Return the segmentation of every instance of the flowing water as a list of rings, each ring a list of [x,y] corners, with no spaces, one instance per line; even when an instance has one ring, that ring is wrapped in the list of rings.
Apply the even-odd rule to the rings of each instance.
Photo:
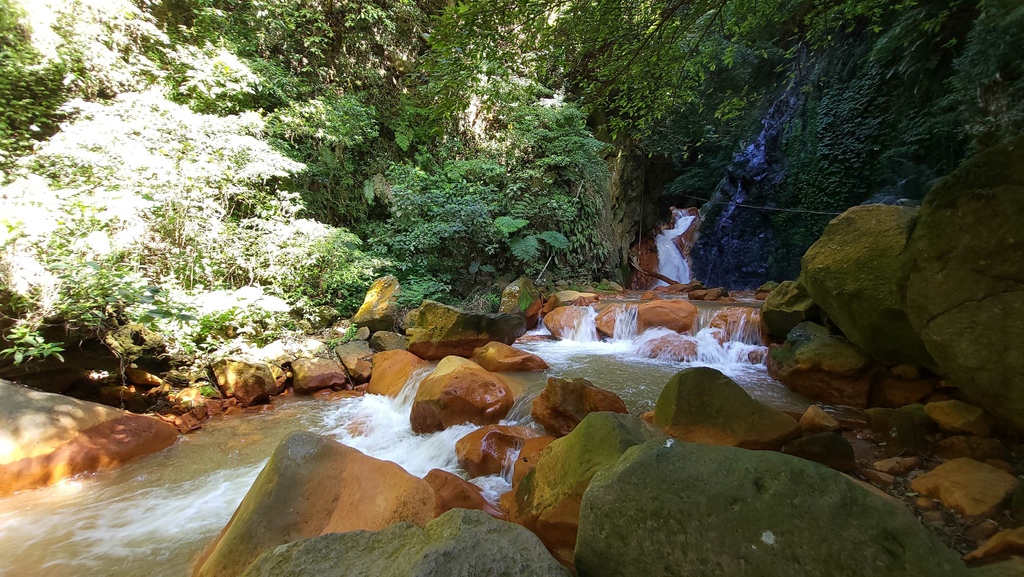
[[[682,212],[673,211],[674,223],[673,227],[658,234],[655,239],[658,258],[658,272],[663,275],[680,283],[689,283],[691,279],[690,267],[686,257],[676,243],[676,239],[688,231],[696,217]],[[656,286],[666,286],[665,281],[657,280]]]
[[[20,493],[0,499],[0,577],[46,576],[59,577],[113,576],[186,577],[201,552],[226,523],[277,443],[292,430],[306,430],[327,435],[377,458],[394,461],[413,474],[423,476],[433,467],[460,473],[454,450],[456,441],[476,428],[468,424],[427,435],[414,435],[409,426],[409,415],[417,385],[432,369],[428,367],[415,373],[397,399],[372,395],[340,400],[288,398],[275,402],[277,409],[262,414],[208,421],[200,432],[182,437],[173,447],[109,472],[69,480],[52,487]],[[582,377],[619,394],[634,415],[651,409],[667,379],[687,366],[713,366],[739,381],[753,396],[781,408],[803,410],[807,402],[768,377],[764,365],[749,362],[749,351],[763,348],[756,328],[746,327],[743,320],[728,329],[728,339],[715,338],[710,323],[718,307],[703,305],[692,338],[697,341],[698,357],[691,363],[638,356],[652,339],[665,334],[665,329],[651,329],[637,336],[635,308],[627,303],[618,312],[614,339],[597,340],[593,315],[585,316],[576,330],[579,340],[543,341],[543,329],[517,346],[543,357],[551,367],[545,372],[505,374],[521,395],[504,423],[528,424],[530,405],[550,376]],[[510,488],[507,473],[473,479],[491,501]]]

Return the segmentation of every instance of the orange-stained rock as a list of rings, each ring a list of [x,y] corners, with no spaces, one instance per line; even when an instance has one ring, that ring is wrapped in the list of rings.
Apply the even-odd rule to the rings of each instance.
[[[999,441],[995,439],[960,435],[948,437],[935,445],[935,456],[945,460],[951,460],[965,457],[980,461],[985,461],[991,459],[1005,460],[1010,458],[1010,454],[1007,448]]]
[[[725,288],[717,287],[718,288],[706,289],[699,289],[690,291],[687,297],[691,300],[716,301],[728,296],[728,292]]]
[[[897,408],[907,405],[920,402],[930,396],[934,390],[934,383],[928,380],[918,379],[911,380],[891,375],[874,383],[871,390],[870,399],[871,406],[876,407]]]
[[[874,462],[872,468],[878,471],[897,477],[905,476],[914,470],[922,467],[922,462],[920,458],[916,457],[893,457]]]
[[[588,338],[595,341],[597,337],[596,331],[585,335],[581,334],[581,330],[587,329],[582,322],[594,312],[588,307],[570,306],[559,307],[548,313],[543,318],[543,323],[552,335],[560,339],[584,340]]]
[[[587,414],[600,411],[607,411],[619,413],[628,413],[625,403],[614,393],[597,387],[583,378],[566,379],[550,377],[545,388],[532,404],[531,415],[535,421],[555,437],[561,437],[572,431]]]
[[[637,323],[638,333],[653,327],[664,327],[680,333],[688,333],[696,321],[698,312],[696,306],[688,302],[680,300],[658,300],[654,301],[641,303],[638,307],[637,316]]]
[[[915,478],[910,485],[912,490],[926,496],[938,499],[946,507],[968,517],[993,516],[997,513],[1002,503],[1018,484],[1018,479],[1005,471],[968,458],[959,458],[945,463],[928,472]]]
[[[651,291],[646,291],[641,294],[641,300],[645,301],[649,301],[660,300],[658,293]]]
[[[135,367],[126,367],[123,372],[125,377],[132,383],[141,387],[149,388],[162,386],[164,382],[161,378],[146,371]]]
[[[17,491],[45,486],[78,474],[113,469],[135,458],[161,450],[173,444],[179,435],[175,426],[160,420],[56,394],[40,392],[0,381],[0,496]]]
[[[335,353],[347,373],[348,377],[357,385],[366,383],[371,379],[373,351],[365,340],[355,340],[336,347]],[[363,326],[360,330],[367,328]]]
[[[925,405],[925,413],[944,431],[950,433],[965,433],[983,437],[988,437],[991,431],[986,414],[981,408],[956,400],[932,402]]]
[[[435,497],[434,517],[439,516],[447,511],[455,508],[480,510],[498,519],[504,519],[504,514],[488,502],[483,496],[479,487],[452,473],[439,469],[431,469],[423,479],[432,487]]]
[[[417,308],[409,312],[405,318],[406,334],[408,338],[408,350],[423,359],[436,360],[453,355],[471,357],[474,349],[493,341],[498,341],[510,344],[525,332],[525,318],[517,314],[483,313],[465,311],[427,299]]]
[[[616,319],[618,312],[626,306],[619,304],[614,304],[603,309],[595,318],[595,324],[598,334],[603,337],[612,337],[615,331]]]
[[[292,361],[292,388],[298,394],[309,394],[327,388],[348,388],[348,379],[345,369],[337,361],[321,358],[302,358]]]
[[[485,369],[492,372],[544,370],[549,368],[548,364],[538,356],[523,350],[498,342],[492,342],[474,350],[473,361]]]
[[[397,397],[413,373],[419,369],[427,365],[427,362],[405,350],[397,349],[377,353],[373,356],[372,363],[371,377],[366,393]]]
[[[799,424],[804,434],[812,434],[824,432],[836,432],[840,427],[839,423],[830,415],[817,405],[810,405],[799,419]]]
[[[236,577],[263,552],[289,542],[325,534],[362,530],[375,531],[403,521],[422,527],[434,517],[436,498],[430,484],[410,474],[393,462],[376,459],[326,437],[306,432],[295,432],[279,444],[224,529],[196,566],[195,577]]]
[[[232,359],[223,359],[212,364],[212,368],[218,387],[224,395],[237,399],[241,406],[247,406],[256,402],[268,400],[270,396],[280,393],[282,389],[268,364]]]
[[[637,356],[680,362],[688,362],[696,360],[698,355],[698,343],[692,336],[670,333],[646,341],[637,348]]]
[[[552,436],[543,436],[525,439],[514,464],[513,471],[512,485],[514,490],[515,486],[535,467],[540,454],[551,442],[556,438]]]
[[[427,433],[442,430],[452,425],[464,423],[483,425],[496,423],[506,416],[514,401],[512,390],[502,378],[487,371],[472,361],[457,356],[449,356],[441,360],[434,371],[423,380],[418,389],[412,409],[410,419],[412,430],[417,433]]]
[[[761,318],[760,309],[751,307],[735,306],[727,306],[717,310],[708,324],[709,328],[722,329],[725,333],[725,340],[732,340],[733,336],[737,336],[744,342],[755,344],[768,342],[768,336]]]
[[[589,306],[599,300],[598,295],[594,293],[569,290],[557,292],[550,296],[545,303],[542,310],[545,315],[559,307],[570,306]]]
[[[659,267],[659,263],[656,243],[653,237],[645,238],[631,249],[631,254],[637,258],[640,269],[650,271],[657,271]],[[634,270],[630,281],[630,288],[636,290],[646,290],[658,283],[658,280],[648,276],[641,272]]]
[[[501,473],[504,468],[511,467],[526,440],[541,435],[540,431],[527,427],[519,426],[487,425],[459,439],[455,448],[459,464],[472,477]]]
[[[1005,530],[998,533],[975,550],[964,556],[964,561],[970,564],[987,564],[1008,559],[1014,556],[1024,555],[1024,526],[1013,529]]]

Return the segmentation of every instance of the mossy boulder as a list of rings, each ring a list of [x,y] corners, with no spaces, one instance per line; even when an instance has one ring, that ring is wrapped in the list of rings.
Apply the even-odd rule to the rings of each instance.
[[[526,328],[531,329],[536,327],[539,315],[544,304],[541,293],[532,281],[526,277],[521,277],[504,287],[499,307],[499,313],[520,315],[524,317]]]
[[[426,300],[420,307],[411,311],[406,318],[406,333],[409,339],[408,350],[421,358],[429,360],[439,360],[450,355],[465,357],[471,357],[475,349],[494,341],[510,345],[525,332],[525,321],[523,316],[512,314],[471,313],[433,301]]]
[[[798,422],[788,415],[753,398],[739,385],[716,369],[704,367],[684,369],[672,377],[664,388],[657,401],[654,413],[654,423],[673,437],[693,442],[758,449],[778,449],[788,441],[800,436],[801,430]]]
[[[398,523],[380,531],[359,531],[332,534],[297,541],[269,551],[258,559],[243,573],[243,577],[302,577],[321,576],[342,577],[409,577],[413,576],[450,577],[517,577],[526,575],[540,577],[568,577],[568,571],[553,559],[536,536],[518,525],[497,520],[481,511],[453,509],[433,520],[421,529],[410,523]]]
[[[808,321],[795,326],[781,347],[773,345],[769,353],[767,366],[770,375],[786,385],[789,389],[822,402],[862,408],[868,407],[872,386],[879,374],[877,365],[867,354],[839,335],[831,335],[825,327]]]
[[[211,366],[217,385],[224,396],[237,399],[240,405],[246,406],[259,402],[267,401],[273,395],[278,394],[283,390],[269,364],[260,362],[253,362],[241,359],[222,359],[214,362]]]
[[[590,480],[597,471],[615,463],[623,452],[630,447],[661,435],[638,418],[627,414],[604,412],[588,414],[571,433],[550,443],[541,453],[534,468],[515,487],[509,510],[509,520],[524,525],[538,535],[557,558],[567,563],[571,562],[573,549],[575,545],[579,505]]]
[[[794,327],[803,322],[817,320],[819,316],[818,308],[807,292],[805,287],[798,281],[785,281],[773,288],[766,298],[762,307],[762,318],[770,335],[777,338],[785,338]]]
[[[1024,135],[976,155],[936,186],[924,199],[917,222],[905,249],[902,263],[906,309],[910,320],[938,365],[939,372],[952,380],[972,401],[1017,429],[1024,430],[1024,349],[1019,345],[1024,339],[1024,154]]]
[[[818,240],[807,251],[801,261],[801,281],[814,301],[849,340],[874,358],[888,365],[911,364],[934,367],[934,362],[911,324],[902,304],[899,260],[918,212],[916,207],[885,205],[864,205],[851,208],[831,221]]]
[[[923,406],[919,404],[911,404],[898,409],[882,408],[873,408],[865,411],[866,419],[875,439],[884,445],[884,454],[890,457],[899,455],[924,453],[930,450],[932,443],[929,437],[938,431],[937,426],[926,413]]]
[[[364,301],[352,319],[353,324],[359,327],[367,327],[371,332],[392,330],[397,324],[399,312],[397,302],[397,298],[400,289],[398,279],[389,275],[375,280],[364,297]]]
[[[596,473],[582,501],[574,563],[579,575],[589,577],[645,577],[654,576],[751,577],[805,575],[840,577],[964,577],[967,571],[954,552],[933,536],[901,504],[876,495],[835,471],[811,462],[776,453],[659,440],[630,448],[614,465]]]

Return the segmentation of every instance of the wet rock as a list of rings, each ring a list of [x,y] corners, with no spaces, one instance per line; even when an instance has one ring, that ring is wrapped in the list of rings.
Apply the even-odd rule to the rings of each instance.
[[[519,483],[528,473],[534,469],[541,453],[556,438],[552,436],[543,436],[539,437],[529,438],[525,440],[516,460],[514,464],[512,481],[513,491]]]
[[[375,354],[372,359],[371,378],[367,389],[367,393],[397,397],[413,373],[427,365],[426,361],[407,351],[398,349]]]
[[[595,326],[599,335],[603,337],[610,338],[614,336],[617,316],[626,306],[621,304],[613,304],[606,307],[599,312],[595,319]]]
[[[1020,233],[1024,207],[1024,135],[988,149],[972,157],[930,191],[924,199],[917,222],[902,257],[906,308],[910,321],[939,366],[939,373],[947,377],[966,394],[968,399],[1019,429],[1024,431],[1024,353],[1019,345],[1024,339],[1024,237]]]
[[[193,408],[207,405],[207,398],[202,394],[202,390],[198,387],[187,387],[170,395],[168,400],[178,412],[183,413],[193,409]]]
[[[353,324],[359,327],[367,327],[371,332],[382,331],[391,331],[398,323],[398,312],[397,297],[400,290],[398,279],[389,275],[375,280],[364,297],[364,301],[352,319]]]
[[[235,359],[223,359],[213,363],[212,368],[218,388],[227,397],[235,398],[241,406],[248,406],[254,403],[269,400],[270,396],[282,391],[268,363],[258,363]]]
[[[479,487],[452,473],[439,469],[431,469],[423,479],[434,489],[435,499],[435,506],[434,517],[439,516],[452,509],[472,509],[482,511],[493,517],[501,519],[505,516],[487,501],[483,496]]]
[[[629,447],[646,442],[658,435],[646,423],[631,415],[606,412],[590,413],[569,435],[552,442],[541,454],[534,469],[527,474],[516,487],[509,505],[509,519],[526,527],[536,534],[557,559],[565,563],[571,563],[577,528],[580,502],[593,475],[602,468],[613,465]]]
[[[526,575],[540,577],[568,577],[568,571],[554,560],[536,537],[517,525],[496,520],[480,511],[454,509],[430,522],[422,529],[408,523],[399,523],[380,531],[333,534],[297,541],[270,551],[262,556],[244,573],[244,577],[309,577],[314,576],[353,577],[376,576],[517,577]]]
[[[717,310],[708,324],[709,328],[722,330],[726,341],[738,337],[744,342],[752,343],[767,342],[767,334],[762,334],[762,323],[760,310],[751,307],[733,306],[727,306]]]
[[[1010,453],[1002,443],[995,439],[966,436],[953,436],[945,439],[936,444],[935,455],[943,460],[950,460],[965,457],[980,461],[985,461],[990,459],[1005,460],[1010,458]]]
[[[526,329],[530,330],[536,327],[540,313],[544,303],[540,292],[532,281],[526,277],[521,277],[505,287],[502,292],[499,308],[499,313],[516,314],[524,317]]]
[[[455,448],[459,465],[472,477],[496,474],[501,473],[504,469],[512,467],[520,449],[528,438],[540,436],[539,432],[530,428],[521,426],[487,425],[459,439]]]
[[[407,473],[395,463],[379,460],[325,437],[305,432],[291,434],[278,445],[229,522],[197,566],[195,577],[225,577],[238,575],[265,551],[272,551],[279,545],[324,534],[363,530],[375,531],[403,521],[422,526],[432,519],[435,507],[434,492],[428,483]]]
[[[644,341],[637,351],[637,355],[642,357],[679,362],[691,362],[697,359],[699,350],[697,340],[690,336],[671,333]]]
[[[144,388],[149,388],[164,386],[164,381],[159,377],[139,368],[131,367],[126,367],[123,372],[125,378],[134,385]]]
[[[363,384],[368,382],[371,377],[373,352],[366,341],[353,341],[336,347],[335,352],[351,381],[357,384]]]
[[[45,486],[78,474],[113,469],[135,458],[164,449],[175,442],[179,433],[173,426],[159,420],[64,396],[32,390],[0,380],[0,496],[17,491]]]
[[[717,370],[704,367],[684,369],[671,378],[662,391],[656,403],[654,422],[672,437],[697,443],[732,446],[753,449],[778,449],[787,442],[800,436],[800,426],[793,418],[752,398],[742,387]]]
[[[895,483],[895,477],[891,474],[871,469],[860,469],[856,472],[869,482],[875,485],[883,487],[892,487]]]
[[[557,308],[565,306],[578,306],[582,307],[589,306],[598,301],[599,297],[594,293],[569,290],[562,290],[553,294],[548,298],[543,307],[543,313],[546,315]]]
[[[817,405],[811,405],[803,414],[799,420],[799,424],[804,434],[812,434],[826,432],[836,432],[840,427],[839,423],[830,415]]]
[[[345,370],[337,361],[315,357],[295,359],[292,363],[292,386],[296,394],[311,394],[319,390],[330,388],[347,388],[348,380]]]
[[[411,311],[406,318],[406,333],[409,338],[408,350],[423,359],[436,360],[452,355],[471,357],[475,349],[493,341],[511,344],[525,332],[524,318],[517,315],[505,314],[471,313],[432,301],[424,301],[420,307]]]
[[[474,350],[473,360],[485,369],[492,372],[545,370],[549,368],[548,364],[538,356],[523,350],[498,342],[492,342]]]
[[[759,286],[755,291],[755,299],[761,301],[765,301],[772,291],[774,291],[779,285],[779,283],[775,281],[768,281]]]
[[[987,437],[991,432],[989,424],[984,411],[979,408],[957,400],[940,401],[926,404],[924,410],[928,415],[938,426],[942,430],[949,433],[965,433],[982,437]]]
[[[761,310],[763,319],[768,333],[773,337],[784,339],[798,324],[808,321],[816,321],[820,318],[817,306],[799,281],[784,281],[775,288],[767,297]]]
[[[801,261],[801,281],[812,298],[851,342],[874,358],[888,365],[910,363],[934,367],[934,362],[911,324],[902,304],[899,260],[918,211],[917,207],[872,204],[853,207],[831,221],[818,240],[807,251]]]
[[[1000,530],[999,525],[996,521],[990,519],[986,519],[972,526],[963,533],[965,537],[977,543],[983,542],[995,535]]]
[[[378,352],[394,350],[406,350],[408,347],[408,339],[403,335],[389,331],[376,331],[370,338],[370,344],[373,349]]]
[[[841,472],[848,472],[853,470],[856,465],[853,447],[844,437],[832,432],[825,432],[811,435],[788,442],[782,449],[782,453],[821,464]]]
[[[688,294],[688,298],[691,300],[712,301],[716,301],[728,296],[729,296],[728,290],[723,287],[716,287],[718,288],[692,290]]]
[[[897,456],[905,454],[924,453],[930,449],[931,443],[929,436],[934,433],[937,429],[934,423],[927,415],[921,405],[909,405],[898,409],[874,408],[865,411],[869,426],[876,440],[885,444],[884,451],[885,456]]]
[[[968,458],[959,458],[945,463],[926,473],[915,478],[911,483],[911,489],[923,495],[937,499],[946,507],[966,517],[993,516],[1018,484],[1018,479],[1005,471]]]
[[[879,472],[898,477],[902,477],[917,469],[921,468],[923,464],[921,459],[917,457],[893,457],[874,462],[872,468]]]
[[[923,379],[907,379],[889,375],[876,381],[871,390],[870,401],[871,406],[887,408],[897,408],[907,405],[921,402],[928,398],[934,391],[934,382]]]
[[[583,322],[592,312],[588,307],[564,306],[547,313],[543,318],[543,324],[552,335],[560,339],[570,339],[581,340],[585,338],[596,341],[598,334],[594,332],[589,334],[580,334],[583,327]]]
[[[1019,577],[1024,576],[1024,557],[1014,557],[1007,560],[986,565],[972,569],[969,572],[970,577]]]
[[[582,502],[575,562],[578,574],[593,577],[637,577],[653,575],[699,575],[703,577],[740,577],[796,575],[840,577],[963,577],[966,571],[956,555],[924,528],[901,504],[882,498],[850,481],[843,474],[815,464],[776,453],[678,442],[670,443],[653,441],[630,449],[612,466],[604,469],[593,478]]]
[[[478,425],[494,424],[504,418],[513,405],[514,400],[512,391],[506,382],[497,375],[490,373],[471,361],[455,356],[449,356],[441,360],[434,371],[422,381],[417,392],[410,416],[412,430],[417,433],[427,433],[442,430],[456,424],[471,423]]]
[[[973,564],[984,564],[1003,561],[1015,556],[1024,555],[1024,526],[1020,528],[1005,530],[998,533],[975,550],[967,554],[963,559],[967,562]]]
[[[555,437],[567,436],[590,412],[607,411],[619,413],[629,413],[624,403],[614,392],[596,387],[590,382],[581,378],[569,379],[553,377],[548,379],[546,387],[534,401],[531,408],[531,415],[535,422],[543,427]]]
[[[789,334],[783,346],[771,348],[768,357],[769,374],[784,384],[791,390],[823,402],[862,408],[867,407],[874,376],[875,365],[867,355],[841,337],[829,334],[826,328],[806,321],[794,328]]]
[[[679,300],[658,300],[641,303],[637,309],[637,331],[642,332],[653,327],[664,327],[680,333],[688,333],[696,321],[698,312],[696,306],[688,302]]]

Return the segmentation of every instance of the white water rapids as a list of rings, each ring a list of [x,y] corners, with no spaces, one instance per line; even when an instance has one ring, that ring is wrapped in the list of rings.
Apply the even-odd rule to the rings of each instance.
[[[277,443],[292,430],[306,430],[327,435],[377,458],[392,460],[419,477],[436,467],[460,473],[455,453],[455,441],[475,429],[474,425],[462,425],[429,435],[417,435],[410,430],[409,415],[416,388],[431,368],[415,373],[399,398],[372,395],[342,400],[290,398],[274,402],[278,409],[261,414],[205,422],[203,430],[180,439],[172,448],[133,462],[120,469],[67,481],[53,487],[20,493],[0,499],[0,577],[75,577],[108,576],[186,577],[190,573],[196,558],[226,523]],[[651,329],[637,336],[635,307],[625,306],[618,313],[614,339],[597,340],[591,315],[576,328],[581,340],[530,341],[517,345],[544,358],[552,368],[543,372],[505,374],[521,394],[504,423],[529,424],[530,405],[550,376],[583,377],[620,395],[634,415],[651,409],[667,379],[686,366],[712,365],[740,382],[752,395],[777,406],[800,405],[786,389],[769,378],[763,365],[746,362],[748,350],[762,346],[756,331],[730,329],[730,339],[720,344],[705,328],[712,314],[702,309],[693,337],[698,341],[698,358],[690,364],[638,356],[638,351],[666,329]],[[510,488],[506,478],[498,475],[473,479],[491,501]]]
[[[655,242],[658,258],[658,273],[684,284],[689,283],[691,279],[690,267],[686,257],[676,243],[676,239],[688,231],[696,217],[692,215],[673,210],[674,225],[671,229],[664,230],[656,236]],[[664,281],[658,280],[654,286],[667,286]]]

